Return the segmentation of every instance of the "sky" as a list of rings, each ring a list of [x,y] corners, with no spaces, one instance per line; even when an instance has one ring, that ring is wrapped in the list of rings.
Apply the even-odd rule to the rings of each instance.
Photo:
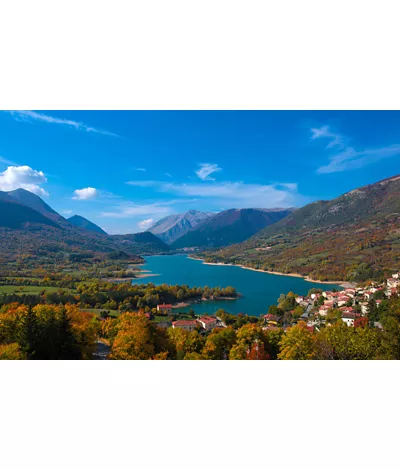
[[[400,112],[387,111],[1,111],[0,116],[0,191],[8,191],[22,187],[38,195],[63,216],[82,215],[112,234],[135,233],[146,229],[163,217],[192,209],[213,212],[234,208],[254,208],[299,207],[316,200],[333,198],[353,189],[400,173]]]

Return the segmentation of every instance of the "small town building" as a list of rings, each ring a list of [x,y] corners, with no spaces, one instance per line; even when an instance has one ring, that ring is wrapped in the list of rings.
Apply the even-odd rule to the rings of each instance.
[[[205,316],[198,319],[198,323],[199,323],[201,327],[207,331],[211,331],[213,329],[217,327],[217,320],[215,317],[211,317]]]
[[[172,305],[170,304],[158,304],[157,307],[157,312],[161,313],[162,314],[170,314],[172,310]]]
[[[187,331],[192,331],[196,329],[198,325],[197,321],[195,320],[178,320],[174,322],[172,322],[172,328],[180,328]]]
[[[348,325],[346,326],[353,327],[354,325],[354,321],[356,317],[356,314],[354,313],[344,313],[342,316],[342,321]]]

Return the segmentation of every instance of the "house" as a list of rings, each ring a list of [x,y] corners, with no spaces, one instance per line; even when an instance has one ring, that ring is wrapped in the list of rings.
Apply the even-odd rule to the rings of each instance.
[[[346,305],[347,303],[350,299],[349,297],[345,296],[340,296],[339,298],[338,296],[337,305],[340,307]]]
[[[213,329],[217,327],[217,320],[215,317],[211,317],[205,316],[198,319],[198,323],[202,326],[201,327],[207,331],[211,331]]]
[[[342,315],[347,314],[354,314],[356,313],[354,309],[351,307],[341,307],[340,309],[342,313]]]
[[[344,290],[344,294],[350,297],[354,297],[356,293],[356,290],[351,288],[347,288]]]
[[[387,280],[387,286],[390,288],[396,288],[400,286],[400,279],[392,277]]]
[[[157,307],[157,312],[158,312],[165,315],[170,314],[172,310],[172,305],[170,304],[158,304]]]
[[[299,297],[296,297],[295,301],[297,302],[295,303],[301,304],[299,303],[304,302],[305,298],[301,296],[297,296]]]
[[[265,322],[268,323],[272,322],[273,323],[277,323],[280,319],[280,317],[276,315],[271,314],[267,314],[263,316]]]
[[[323,305],[319,308],[318,313],[322,316],[326,316],[330,307],[326,306],[327,305]]]
[[[196,329],[198,325],[197,321],[195,320],[178,320],[174,322],[172,322],[172,328],[180,328],[187,331],[192,331]]]
[[[399,279],[400,275],[399,271],[398,273],[396,273],[392,274],[392,278],[397,279]]]
[[[346,326],[353,327],[354,325],[354,321],[356,317],[356,314],[354,313],[344,313],[342,316],[342,321],[348,325]]]
[[[368,303],[365,302],[360,304],[361,308],[362,315],[363,314],[365,315],[368,314],[369,309],[368,307]]]
[[[397,289],[393,287],[394,288],[390,288],[387,292],[387,294],[390,298],[392,295],[396,295],[397,293]]]

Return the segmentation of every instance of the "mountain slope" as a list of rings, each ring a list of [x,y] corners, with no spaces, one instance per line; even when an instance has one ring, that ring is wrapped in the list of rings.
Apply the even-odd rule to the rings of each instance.
[[[20,188],[19,189],[7,192],[8,195],[20,203],[35,210],[44,216],[52,220],[57,223],[65,224],[66,220],[60,215],[55,211],[38,196],[24,189]]]
[[[380,276],[383,269],[400,269],[400,175],[349,192],[331,201],[318,201],[297,210],[286,218],[263,230],[245,242],[214,253],[206,258],[210,261],[217,261],[231,262],[262,269],[287,273],[297,273],[321,280],[361,280]]]
[[[202,224],[179,239],[171,245],[173,249],[191,247],[218,247],[240,242],[250,237],[263,228],[280,220],[291,213],[293,209],[231,209],[215,215]]]
[[[75,226],[76,226],[90,232],[102,234],[107,235],[107,233],[102,229],[98,226],[87,219],[83,217],[78,215],[75,215],[67,219],[67,221]]]
[[[168,216],[160,220],[149,229],[147,230],[155,235],[156,235],[167,244],[171,244],[179,238],[198,226],[211,217],[212,214],[193,210],[191,210],[185,213]]]
[[[0,227],[15,229],[23,228],[32,224],[42,224],[46,226],[57,227],[57,224],[36,211],[19,203],[3,193],[0,196]]]
[[[90,253],[94,256],[126,257],[165,252],[170,249],[162,241],[149,232],[119,237],[111,237],[106,234],[92,232],[76,226],[72,224],[58,214],[49,206],[37,196],[25,190],[16,190],[8,193],[0,191],[0,257],[9,260],[14,260],[22,254],[30,259],[50,258],[59,262],[73,253]],[[38,211],[31,206],[37,207]],[[22,201],[26,202],[26,206]]]
[[[110,237],[114,240],[119,242],[122,246],[127,248],[131,248],[135,246],[142,246],[146,252],[168,252],[170,249],[168,245],[166,244],[156,236],[150,232],[141,232],[139,233],[123,235],[114,235]]]

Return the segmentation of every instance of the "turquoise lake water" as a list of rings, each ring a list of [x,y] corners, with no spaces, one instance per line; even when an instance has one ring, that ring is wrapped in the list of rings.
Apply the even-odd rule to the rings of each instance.
[[[197,313],[214,313],[221,308],[232,314],[244,313],[257,316],[267,313],[269,305],[275,304],[280,294],[292,291],[300,295],[305,295],[312,287],[332,290],[334,288],[341,289],[338,285],[330,284],[330,285],[308,282],[301,278],[276,275],[248,270],[235,266],[205,265],[202,261],[190,259],[185,255],[145,256],[146,263],[141,269],[152,272],[154,276],[144,278],[132,281],[134,283],[153,283],[157,285],[161,284],[197,286],[222,287],[233,286],[243,296],[236,300],[209,301],[197,303],[176,311],[188,311],[191,307]]]

